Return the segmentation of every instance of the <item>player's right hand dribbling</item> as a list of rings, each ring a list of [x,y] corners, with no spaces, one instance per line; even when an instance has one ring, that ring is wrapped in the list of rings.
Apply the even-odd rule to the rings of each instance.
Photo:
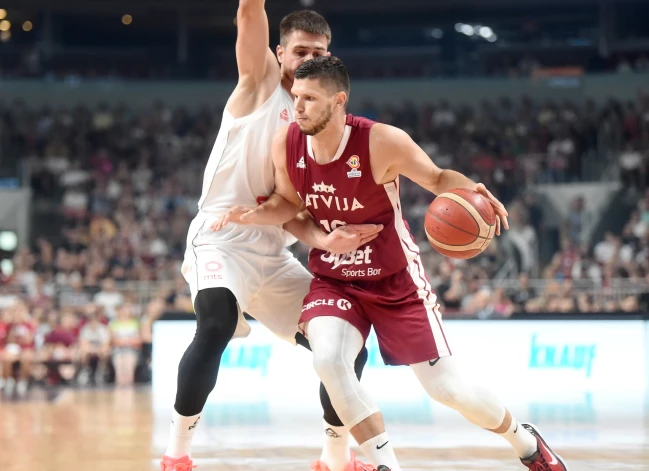
[[[330,233],[326,235],[324,242],[324,248],[330,253],[334,255],[345,254],[357,249],[362,246],[375,239],[383,229],[383,225],[379,224],[357,224],[353,225],[346,225],[338,227]]]
[[[242,225],[254,224],[256,223],[254,218],[257,208],[252,208],[240,206],[235,206],[222,216],[211,224],[210,227],[215,232],[219,231],[224,227],[231,222]]]

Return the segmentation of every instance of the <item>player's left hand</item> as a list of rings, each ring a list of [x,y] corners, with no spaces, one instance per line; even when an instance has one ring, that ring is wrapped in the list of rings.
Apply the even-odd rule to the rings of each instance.
[[[383,229],[383,225],[379,224],[352,224],[338,227],[326,236],[324,245],[327,251],[333,255],[345,254],[355,250],[371,241],[375,239]]]
[[[508,213],[503,204],[496,198],[493,195],[482,183],[478,183],[475,188],[475,192],[476,191],[489,200],[496,214],[496,235],[500,236],[501,232],[501,225],[507,230],[509,229],[508,220]]]
[[[255,223],[254,219],[254,215],[257,209],[258,208],[252,208],[240,206],[235,206],[230,209],[221,217],[212,223],[209,227],[215,232],[219,231],[229,223],[233,223],[242,225],[253,224]]]

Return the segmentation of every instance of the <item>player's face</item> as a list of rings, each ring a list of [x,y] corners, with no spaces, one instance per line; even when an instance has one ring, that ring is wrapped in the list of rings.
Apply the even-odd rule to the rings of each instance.
[[[286,42],[285,46],[277,45],[277,53],[278,59],[281,65],[281,72],[283,77],[293,80],[295,70],[305,61],[321,56],[330,55],[330,52],[327,51],[328,41],[325,35],[312,34],[301,31],[293,31]]]
[[[315,135],[324,130],[331,119],[336,101],[336,95],[331,93],[327,88],[320,85],[320,81],[316,79],[299,79],[294,82],[291,92],[294,96],[294,106],[296,122],[300,128],[301,132],[306,135]]]

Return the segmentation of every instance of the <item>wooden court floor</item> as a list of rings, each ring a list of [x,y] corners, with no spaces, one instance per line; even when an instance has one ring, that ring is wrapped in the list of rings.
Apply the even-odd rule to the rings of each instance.
[[[35,394],[27,401],[9,401],[0,399],[0,471],[127,471],[160,469],[156,464],[163,450],[154,446],[153,436],[167,433],[168,423],[154,420],[150,389],[145,389],[130,390],[69,391],[56,395]],[[287,442],[285,446],[263,446],[263,436],[268,430],[256,430],[254,424],[249,424],[246,434],[260,434],[259,446],[202,447],[194,453],[200,471],[307,471],[311,460],[320,453],[317,447]],[[525,470],[513,457],[510,449],[503,447],[450,447],[436,449],[404,447],[395,448],[404,470],[470,471],[492,471]],[[649,424],[644,424],[644,442],[631,446],[609,445],[602,443],[557,450],[568,463],[571,471],[615,470],[649,470]],[[236,431],[230,431],[229,444],[237,443]]]

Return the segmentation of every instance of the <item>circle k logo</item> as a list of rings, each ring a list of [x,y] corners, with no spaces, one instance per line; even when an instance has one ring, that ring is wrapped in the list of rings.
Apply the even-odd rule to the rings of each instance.
[[[206,263],[205,268],[207,271],[214,272],[220,271],[223,267],[219,262],[213,261],[211,261]]]
[[[341,310],[345,311],[349,310],[352,306],[350,302],[348,300],[344,299],[339,299],[337,302],[337,307]]]

